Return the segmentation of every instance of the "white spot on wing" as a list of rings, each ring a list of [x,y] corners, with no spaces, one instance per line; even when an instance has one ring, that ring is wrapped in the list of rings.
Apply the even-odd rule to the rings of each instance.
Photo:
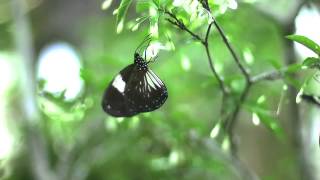
[[[119,73],[115,78],[112,84],[112,86],[116,88],[120,93],[123,93],[125,88],[126,83],[124,82],[121,75]]]
[[[149,74],[150,77],[154,85],[158,86],[156,87],[161,87],[157,81],[152,74]]]
[[[160,87],[161,86],[163,86],[163,84],[161,80],[159,79],[157,75],[152,72],[154,71],[149,70],[148,73],[152,76],[155,81],[156,85]]]
[[[148,74],[150,73],[146,73],[146,76],[149,87],[150,85],[153,89],[157,89],[156,88],[153,81],[152,80],[150,75]]]

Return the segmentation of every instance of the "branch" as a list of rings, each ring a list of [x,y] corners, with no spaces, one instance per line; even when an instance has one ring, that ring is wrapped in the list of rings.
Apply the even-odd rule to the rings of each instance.
[[[287,72],[289,67],[284,67],[284,68],[277,70],[276,70],[265,72],[262,73],[251,77],[251,82],[253,83],[257,83],[263,81],[272,81],[280,79],[284,78],[282,77],[285,75],[283,74]]]
[[[169,15],[172,19],[167,18],[166,20],[168,21],[175,26],[176,26],[180,29],[187,32],[193,37],[197,40],[201,42],[205,48],[209,63],[210,68],[212,72],[217,80],[221,90],[222,90],[223,94],[223,95],[227,95],[229,92],[228,88],[226,86],[223,81],[223,78],[221,78],[214,67],[213,61],[209,50],[209,45],[208,40],[213,23],[210,23],[207,29],[206,35],[204,39],[203,40],[200,36],[193,32],[188,28],[186,26],[183,22],[176,17],[176,15],[166,10],[164,10],[165,13]]]
[[[203,40],[202,40],[200,36],[196,34],[186,27],[184,23],[180,20],[172,13],[166,10],[163,11],[170,16],[170,17],[174,19],[174,21],[170,20],[172,19],[167,19],[168,21],[182,30],[183,30],[187,32],[193,37],[197,40],[203,43],[205,41]]]
[[[210,68],[217,80],[222,91],[224,95],[227,95],[229,92],[228,88],[225,85],[222,79],[218,74],[215,69],[213,64],[212,57],[211,57],[208,44],[204,46],[206,47],[205,48],[209,63]]]
[[[238,115],[240,111],[242,105],[245,101],[248,95],[253,84],[252,83],[248,83],[241,95],[239,101],[238,101],[235,109],[231,115],[231,117],[227,122],[226,120],[223,126],[226,131],[230,137],[231,152],[235,157],[237,153],[237,148],[236,143],[234,139],[234,134],[233,136],[234,129]]]
[[[218,23],[214,18],[213,21],[213,22],[219,33],[223,40],[225,44],[229,50],[235,61],[242,73],[245,77],[248,84],[251,82],[250,75],[249,73],[241,63],[239,58],[235,52],[235,51],[231,45],[222,29]]]
[[[239,101],[236,104],[236,106],[230,118],[226,118],[225,122],[223,123],[223,127],[230,137],[231,147],[231,152],[235,157],[237,156],[236,147],[236,143],[234,142],[233,131],[238,115],[242,105],[245,101],[249,93],[250,89],[253,84],[252,80],[249,73],[241,63],[240,59],[237,55],[235,51],[228,40],[224,32],[214,17],[211,15],[213,25],[214,24],[218,31],[224,43],[227,47],[236,63],[238,67],[244,76],[246,81],[245,90],[241,93]],[[212,12],[211,11],[207,0],[199,0],[202,5],[204,9],[208,10],[208,13]],[[207,41],[209,33],[208,34],[207,32],[206,39]]]
[[[211,12],[211,10],[209,6],[208,0],[200,0],[198,1],[202,4],[203,8],[210,12]]]

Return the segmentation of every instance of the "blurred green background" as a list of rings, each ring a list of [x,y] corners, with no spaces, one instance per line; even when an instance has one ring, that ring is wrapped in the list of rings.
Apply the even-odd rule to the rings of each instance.
[[[150,68],[163,80],[168,89],[169,97],[165,104],[158,110],[128,118],[113,118],[104,113],[100,105],[103,93],[108,84],[121,69],[132,63],[134,50],[156,24],[150,19],[141,24],[137,30],[132,30],[137,18],[148,16],[151,1],[133,1],[127,12],[123,29],[120,34],[116,16],[112,15],[113,11],[119,7],[120,1],[113,1],[108,9],[102,10],[104,1],[68,0],[0,0],[0,179],[11,180],[38,179],[42,180],[61,179],[75,180],[170,179],[214,179],[223,180],[244,179],[241,169],[248,169],[259,179],[267,180],[298,179],[315,180],[320,178],[320,155],[318,145],[320,122],[319,108],[303,102],[293,107],[291,101],[295,101],[296,95],[287,90],[289,86],[295,86],[297,93],[304,82],[316,71],[309,70],[293,69],[297,76],[288,73],[281,80],[261,82],[253,86],[247,99],[240,112],[235,130],[238,154],[242,164],[236,164],[230,154],[227,141],[220,141],[210,135],[219,122],[221,108],[231,111],[236,104],[231,104],[221,107],[222,94],[217,82],[210,70],[204,48],[187,34],[166,21],[165,16],[161,16],[156,20],[158,36],[154,38],[154,42],[161,44],[157,61],[150,64]],[[216,0],[210,2],[216,17],[245,66],[254,75],[283,68],[292,63],[298,63],[306,57],[312,56],[312,52],[287,40],[284,36],[295,33],[307,36],[320,43],[320,5],[319,1],[281,0],[277,1],[269,0],[254,1]],[[209,39],[211,52],[217,72],[224,77],[224,81],[233,91],[235,96],[240,94],[244,86],[244,79],[217,31],[214,27]],[[193,1],[167,1],[171,6],[183,10],[177,11],[191,29],[201,35],[205,35],[207,19],[196,19],[192,21],[188,9]],[[307,86],[305,91],[319,95],[319,83],[315,80]],[[264,117],[257,117],[255,111],[266,113]],[[298,118],[291,115],[298,109],[300,113]]]

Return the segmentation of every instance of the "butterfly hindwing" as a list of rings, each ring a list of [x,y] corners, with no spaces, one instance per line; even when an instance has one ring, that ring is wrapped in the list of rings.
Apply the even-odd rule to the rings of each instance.
[[[129,117],[134,115],[138,113],[138,112],[132,110],[132,109],[128,108],[125,93],[125,89],[135,66],[136,65],[132,64],[120,71],[120,73],[116,75],[110,83],[107,89],[105,90],[104,95],[102,101],[102,106],[105,112],[113,116],[118,117]]]
[[[132,75],[132,76],[128,82],[127,86],[125,89],[125,93],[128,105],[128,107],[133,109],[139,112],[147,112],[152,111],[159,108],[166,100],[168,96],[166,87],[164,84],[153,71],[149,69],[143,70],[134,69]]]
[[[146,61],[146,51],[144,57],[139,53],[141,49],[140,48],[143,44],[147,42],[149,47],[150,42],[151,42],[150,38],[147,38],[139,45],[134,54],[134,63],[128,66],[122,70],[116,75],[108,86],[104,93],[102,104],[103,110],[107,113],[112,116],[119,117],[130,117],[142,112],[147,112],[155,110],[162,106],[166,100],[168,96],[167,89],[165,85],[155,73],[147,67],[149,63],[156,59],[149,59],[149,61]]]

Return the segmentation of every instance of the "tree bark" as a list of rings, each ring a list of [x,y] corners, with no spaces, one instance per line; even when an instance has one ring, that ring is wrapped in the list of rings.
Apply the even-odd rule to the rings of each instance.
[[[26,5],[24,0],[11,0],[11,7],[12,15],[13,19],[14,29],[13,35],[15,39],[16,48],[19,55],[20,64],[18,74],[19,72],[19,80],[22,97],[21,103],[21,107],[23,114],[23,119],[22,123],[26,129],[23,129],[26,137],[26,143],[30,160],[31,166],[34,176],[36,180],[55,180],[54,174],[50,169],[47,152],[44,139],[37,125],[39,124],[40,119],[40,115],[37,104],[36,97],[36,81],[35,77],[34,56],[31,28],[30,27],[30,23],[27,14]]]

